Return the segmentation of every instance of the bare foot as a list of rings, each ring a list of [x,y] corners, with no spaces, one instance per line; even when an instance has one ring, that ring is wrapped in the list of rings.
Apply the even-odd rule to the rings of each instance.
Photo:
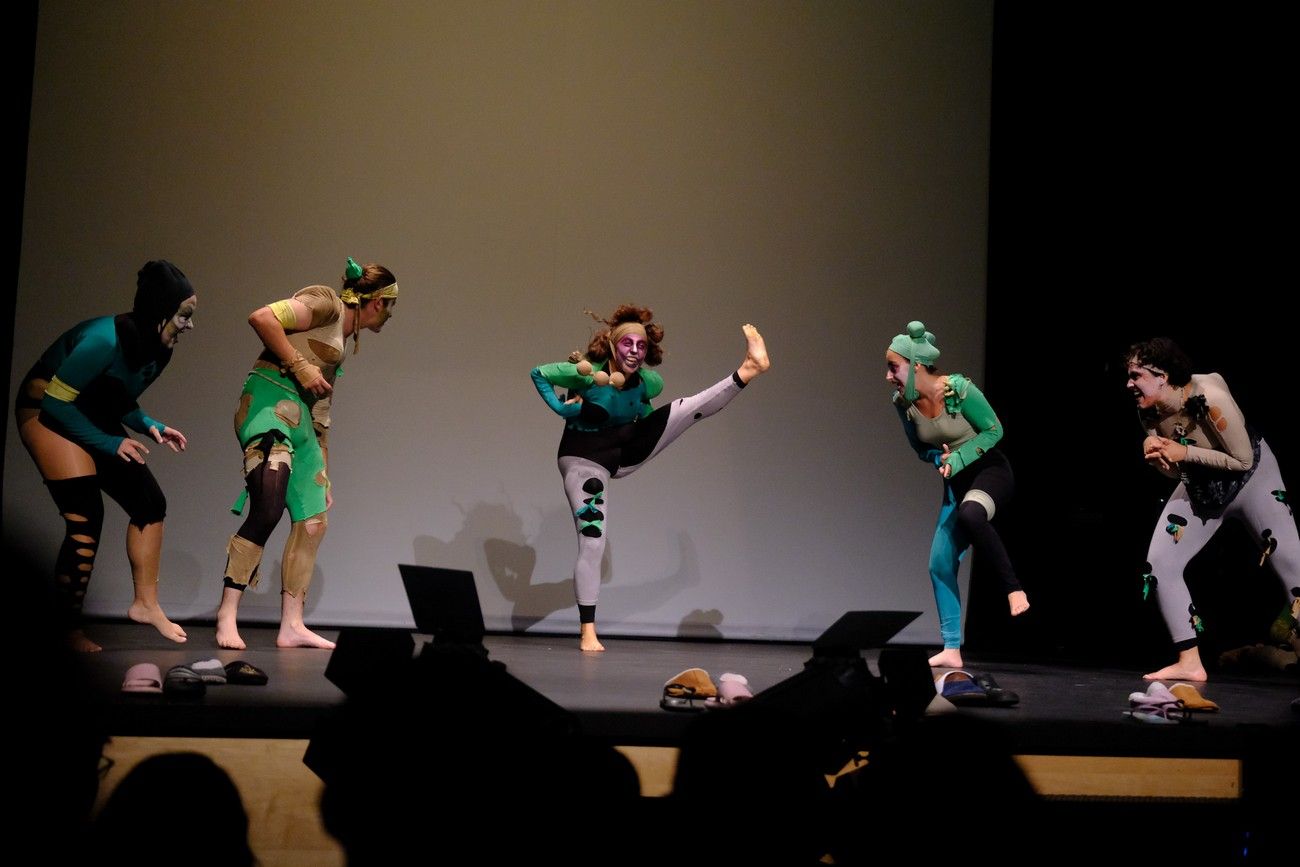
[[[177,643],[184,643],[187,639],[187,635],[181,626],[169,620],[161,608],[156,605],[150,605],[137,599],[130,607],[128,611],[129,618],[135,622],[153,625],[163,636]]]
[[[1206,682],[1208,678],[1205,670],[1201,665],[1189,666],[1179,662],[1143,676],[1148,681],[1178,680],[1183,681]]]
[[[240,602],[242,601],[243,591],[232,587],[223,587],[222,596],[216,615],[216,639],[219,647],[237,650],[246,650],[246,644],[238,632],[237,625],[237,616]]]
[[[69,641],[72,648],[75,652],[90,653],[102,651],[102,647],[88,638],[85,634],[83,630],[78,629],[70,632],[68,636]]]
[[[747,341],[747,350],[745,359],[737,370],[737,374],[742,382],[747,383],[760,374],[766,372],[770,367],[770,362],[763,337],[752,324],[744,324],[742,329]]]
[[[306,628],[304,624],[282,624],[275,644],[280,648],[303,647],[325,649],[335,649],[335,643],[324,638]]]
[[[228,649],[241,650],[246,649],[246,644],[238,632],[237,623],[233,615],[225,616],[218,610],[217,620],[216,639],[219,647]]]
[[[1016,616],[1023,613],[1029,609],[1030,604],[1027,598],[1027,594],[1022,590],[1017,590],[1008,594],[1011,616]]]
[[[1179,651],[1177,661],[1173,664],[1154,672],[1144,675],[1144,679],[1149,681],[1164,680],[1181,680],[1199,682],[1205,682],[1208,678],[1201,660],[1198,647],[1194,646]]]
[[[929,665],[932,667],[963,668],[963,662],[959,648],[946,648],[939,653],[929,658]]]
[[[598,640],[594,623],[581,623],[580,640],[580,650],[587,652],[601,652],[605,651],[604,645]]]

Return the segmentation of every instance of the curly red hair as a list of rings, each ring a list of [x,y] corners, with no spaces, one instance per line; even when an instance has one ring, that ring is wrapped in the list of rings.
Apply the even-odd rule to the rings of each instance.
[[[648,308],[630,304],[621,304],[610,317],[602,319],[588,309],[584,311],[604,327],[594,334],[585,353],[585,357],[589,360],[598,362],[608,360],[610,353],[610,342],[612,330],[620,324],[635,322],[645,327],[648,343],[644,364],[651,367],[659,365],[663,359],[663,351],[660,345],[664,337],[664,329],[654,321],[653,312]]]

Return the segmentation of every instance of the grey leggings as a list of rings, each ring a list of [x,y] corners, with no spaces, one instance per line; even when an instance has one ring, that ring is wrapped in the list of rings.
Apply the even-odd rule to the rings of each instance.
[[[563,454],[557,459],[566,495],[575,519],[579,548],[574,574],[577,603],[583,606],[595,606],[599,594],[601,563],[605,548],[608,507],[608,483],[611,478],[621,478],[631,474],[657,455],[695,423],[719,411],[737,395],[743,386],[736,376],[732,375],[695,395],[678,399],[629,426],[654,438],[652,443],[634,435],[618,451],[618,455],[636,462],[623,465],[621,460],[610,462],[608,441],[602,438],[600,463],[578,454]],[[616,466],[612,473],[608,467],[612,462]]]
[[[1171,496],[1154,531],[1148,553],[1148,575],[1154,578],[1156,599],[1177,651],[1196,646],[1201,624],[1184,579],[1184,568],[1217,531],[1225,518],[1236,518],[1246,525],[1263,550],[1272,550],[1269,559],[1289,599],[1292,590],[1300,584],[1300,540],[1292,510],[1287,503],[1278,464],[1267,444],[1261,441],[1259,466],[1223,512],[1212,517],[1197,518],[1184,485],[1181,481]]]

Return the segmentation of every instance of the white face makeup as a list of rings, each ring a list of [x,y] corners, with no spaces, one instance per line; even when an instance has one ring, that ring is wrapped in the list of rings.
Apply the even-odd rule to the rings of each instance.
[[[173,317],[163,324],[160,330],[160,340],[166,348],[174,348],[179,340],[180,335],[193,329],[194,325],[193,319],[197,306],[197,295],[192,295],[182,303]]]
[[[886,380],[894,386],[897,392],[901,393],[905,390],[910,362],[906,359],[891,350],[886,351]]]
[[[614,346],[615,359],[618,369],[628,376],[636,372],[644,361],[648,344],[646,338],[637,333],[629,333],[623,335]]]

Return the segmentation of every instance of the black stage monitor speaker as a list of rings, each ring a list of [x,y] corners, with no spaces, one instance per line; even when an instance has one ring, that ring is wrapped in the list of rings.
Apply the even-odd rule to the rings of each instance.
[[[473,575],[471,571],[405,564],[398,565],[418,632],[432,635],[434,647],[448,645],[480,647],[486,630]]]
[[[919,616],[921,612],[907,611],[848,611],[829,627],[813,643],[813,659],[854,659],[859,657],[862,650],[883,648],[894,636]]]
[[[325,677],[351,698],[368,691],[381,691],[390,687],[392,680],[409,665],[414,655],[414,641],[408,629],[365,627],[345,627],[340,632],[325,671]]]
[[[836,773],[858,750],[870,748],[895,729],[895,689],[887,688],[885,681],[872,674],[860,650],[881,648],[920,613],[907,611],[851,611],[844,614],[813,643],[813,657],[806,662],[803,671],[762,691],[746,704],[786,714],[817,733],[817,744],[810,745],[818,752],[824,773]],[[901,685],[906,682],[907,714],[913,713],[918,694],[913,657],[895,657],[890,665]],[[925,684],[932,695],[934,687],[927,674]]]

